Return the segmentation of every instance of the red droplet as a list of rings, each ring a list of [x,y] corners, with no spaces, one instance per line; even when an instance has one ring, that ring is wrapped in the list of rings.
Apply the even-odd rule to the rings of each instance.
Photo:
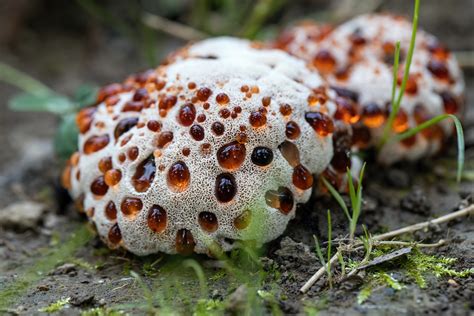
[[[217,159],[220,166],[225,169],[232,170],[237,170],[244,161],[246,153],[246,149],[245,145],[235,141],[224,145],[217,151]]]
[[[147,221],[149,228],[156,233],[161,233],[166,229],[167,223],[167,213],[161,206],[157,205],[153,205],[148,212]]]

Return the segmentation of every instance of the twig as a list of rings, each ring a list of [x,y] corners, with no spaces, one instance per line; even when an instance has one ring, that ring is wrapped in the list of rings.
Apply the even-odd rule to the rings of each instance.
[[[201,40],[209,37],[209,35],[193,28],[189,26],[164,18],[160,16],[149,13],[144,13],[142,16],[142,20],[144,24],[151,28],[168,34],[177,38],[182,39],[186,41],[190,41]]]
[[[383,234],[377,235],[373,237],[373,240],[379,241],[387,239],[406,233],[412,232],[428,227],[433,224],[438,224],[450,221],[460,217],[467,216],[474,213],[474,203],[465,208],[455,212],[445,215],[433,220],[423,222],[405,227]],[[326,268],[326,266],[322,266],[300,289],[300,292],[304,293],[308,291],[315,282],[323,275]],[[330,260],[328,264],[332,265],[337,262],[338,254],[341,251],[339,250]]]

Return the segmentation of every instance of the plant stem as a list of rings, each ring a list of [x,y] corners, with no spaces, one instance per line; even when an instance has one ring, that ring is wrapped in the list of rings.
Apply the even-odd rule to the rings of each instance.
[[[28,75],[4,63],[0,63],[0,80],[15,86],[24,91],[33,95],[38,96],[44,96],[53,94],[53,91],[45,85]]]

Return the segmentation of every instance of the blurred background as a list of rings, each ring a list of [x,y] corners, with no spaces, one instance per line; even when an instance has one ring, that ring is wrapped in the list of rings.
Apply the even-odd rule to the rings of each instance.
[[[301,19],[308,19],[336,23],[361,13],[375,11],[389,11],[411,16],[413,1],[353,0],[303,0],[299,1],[281,0],[144,0],[140,1],[108,0],[1,0],[0,5],[0,62],[28,74],[60,94],[79,99],[84,91],[93,91],[92,87],[123,80],[128,74],[156,66],[164,56],[189,40],[224,34],[260,39],[271,38],[282,28]],[[0,81],[0,185],[9,181],[25,165],[41,165],[40,161],[49,161],[53,154],[53,138],[59,119],[50,113],[15,112],[8,109],[8,100],[21,91],[13,86]],[[468,79],[468,90],[472,86],[474,39],[474,0],[454,0],[450,1],[421,1],[420,26],[437,36],[459,55]],[[0,73],[2,77],[8,76],[8,68],[3,67]]]

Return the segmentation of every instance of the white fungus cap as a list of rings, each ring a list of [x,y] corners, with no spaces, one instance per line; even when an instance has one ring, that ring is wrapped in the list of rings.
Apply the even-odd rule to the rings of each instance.
[[[332,157],[332,115],[335,106],[329,101],[316,102],[317,95],[324,94],[323,88],[313,90],[321,80],[315,73],[308,70],[304,63],[280,51],[259,50],[253,54],[247,42],[241,42],[249,51],[240,58],[224,47],[234,45],[232,39],[220,39],[224,53],[210,58],[189,55],[149,72],[129,78],[124,84],[107,86],[100,92],[97,107],[82,110],[77,119],[81,133],[79,139],[79,152],[72,156],[63,175],[63,182],[97,228],[98,234],[111,247],[122,247],[138,255],[144,255],[157,252],[176,253],[209,253],[210,245],[218,245],[225,251],[232,249],[236,240],[254,240],[259,244],[272,240],[282,234],[289,220],[294,217],[296,204],[306,202],[311,195],[313,175],[323,172]],[[200,47],[212,47],[212,42],[205,41]]]
[[[331,85],[348,89],[357,95],[360,106],[361,122],[365,125],[365,119],[370,119],[370,115],[364,115],[365,107],[370,104],[373,115],[374,105],[387,116],[387,107],[391,100],[393,77],[393,56],[396,42],[401,41],[400,83],[404,69],[404,65],[410,42],[413,24],[402,17],[385,14],[369,14],[357,17],[337,27],[318,41],[308,41],[307,47],[301,45],[301,41],[304,28],[293,28],[294,40],[286,43],[284,48],[292,54],[311,62],[320,70]],[[430,118],[445,113],[460,114],[463,99],[464,83],[461,70],[454,56],[433,36],[422,30],[417,30],[415,49],[410,70],[410,76],[401,105],[401,113],[397,133],[413,127]],[[439,151],[443,141],[453,132],[453,122],[446,120],[436,126],[402,143],[392,143],[384,147],[379,156],[380,162],[388,164],[404,159],[412,160],[431,155]],[[366,125],[371,129],[372,144],[379,143],[384,125],[377,124],[373,121]],[[400,87],[398,83],[397,94]]]

